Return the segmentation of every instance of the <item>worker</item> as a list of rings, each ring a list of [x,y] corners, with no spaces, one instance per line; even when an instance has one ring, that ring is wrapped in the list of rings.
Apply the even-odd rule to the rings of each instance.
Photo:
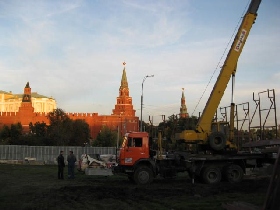
[[[73,151],[69,151],[69,155],[67,156],[68,166],[68,178],[73,179],[74,177],[74,171],[76,159],[75,154],[74,156]]]
[[[57,156],[58,170],[58,179],[64,179],[64,173],[63,175],[65,165],[63,153],[63,151],[60,151],[60,153],[58,157]]]

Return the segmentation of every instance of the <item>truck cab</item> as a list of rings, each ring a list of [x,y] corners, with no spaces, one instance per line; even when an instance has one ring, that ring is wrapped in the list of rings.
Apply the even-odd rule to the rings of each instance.
[[[124,137],[123,138],[123,142],[121,147],[119,151],[119,155],[118,164],[120,164],[124,166],[132,166],[138,161],[142,159],[147,159],[150,157],[149,144],[149,137],[148,133],[144,132],[129,132],[131,133],[126,133]]]
[[[150,150],[150,143],[149,134],[146,132],[130,132],[125,134],[121,147],[119,149],[117,160],[117,165],[112,168],[113,174],[126,174],[129,180],[134,182],[138,184],[147,184],[152,182],[158,171],[154,159],[156,152]]]
[[[130,132],[125,134],[121,147],[118,154],[117,161],[117,165],[112,168],[113,174],[126,174],[129,180],[134,182],[137,184],[143,185],[151,183],[158,174],[164,178],[169,178],[176,177],[176,174],[181,171],[186,171],[186,167],[185,162],[181,160],[181,156],[177,156],[171,155],[168,157],[163,158],[157,155],[156,151],[151,149],[151,140],[152,140],[147,132]]]

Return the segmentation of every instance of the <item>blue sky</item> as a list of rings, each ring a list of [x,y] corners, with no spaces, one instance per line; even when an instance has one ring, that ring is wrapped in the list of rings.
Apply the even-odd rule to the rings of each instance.
[[[159,0],[141,0],[136,1],[120,0],[67,0],[63,1],[51,0],[0,0],[0,67],[1,71],[0,84],[0,90],[21,93],[28,80],[33,91],[56,99],[58,107],[67,112],[98,112],[99,114],[110,115],[116,103],[123,67],[123,61],[127,62],[126,69],[130,91],[136,115],[140,117],[141,84],[145,75],[156,75],[152,78],[147,78],[144,84],[144,97],[143,120],[148,122],[148,115],[152,116],[155,122],[161,121],[161,115],[168,116],[179,113],[182,88],[185,88],[186,102],[189,114],[197,115],[202,112],[227,53],[226,49],[239,22],[250,1],[246,0],[175,0],[171,1]],[[279,107],[280,95],[280,0],[263,0],[260,6],[257,19],[251,31],[239,60],[235,83],[235,103],[251,102],[254,110],[253,92],[257,93],[269,89],[274,89],[276,94],[276,103]],[[221,102],[221,107],[230,105],[231,100],[231,87],[230,83]],[[208,87],[206,87],[212,75],[214,75]],[[265,103],[265,97],[261,102]],[[278,113],[278,122],[280,117]]]

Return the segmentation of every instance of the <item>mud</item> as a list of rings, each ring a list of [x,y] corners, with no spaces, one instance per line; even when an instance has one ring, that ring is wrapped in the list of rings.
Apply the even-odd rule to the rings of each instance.
[[[110,208],[117,209],[201,209],[221,209],[224,204],[236,202],[246,202],[260,207],[264,200],[269,183],[269,177],[247,178],[246,177],[242,183],[232,184],[224,182],[214,185],[208,185],[200,183],[191,184],[191,180],[181,179],[166,180],[160,179],[155,180],[150,186],[139,186],[132,183],[126,179],[119,180],[110,178],[106,179],[91,180],[87,186],[83,186],[71,185],[52,190],[43,196],[46,200],[42,203],[47,203],[47,200],[57,201],[48,207],[51,209],[58,206],[68,205],[68,208],[75,206],[79,209],[82,205],[86,210],[89,205],[92,207],[88,209],[106,209]],[[42,201],[42,195],[37,198]],[[209,206],[208,203],[215,202]]]
[[[80,210],[78,209],[87,210],[105,210],[109,209],[120,210],[157,210],[179,210],[183,209],[194,210],[212,209],[214,210],[225,209],[222,204],[228,204],[236,202],[245,202],[259,207],[263,206],[270,181],[270,176],[245,176],[241,183],[232,184],[227,182],[223,182],[213,185],[209,185],[197,182],[193,184],[187,175],[180,176],[174,179],[166,179],[158,178],[151,184],[147,186],[139,186],[129,181],[127,177],[123,176],[89,176],[77,172],[74,179],[67,179],[61,180],[57,179],[57,166],[11,165],[0,165],[0,210],[7,210],[15,209],[20,210]]]

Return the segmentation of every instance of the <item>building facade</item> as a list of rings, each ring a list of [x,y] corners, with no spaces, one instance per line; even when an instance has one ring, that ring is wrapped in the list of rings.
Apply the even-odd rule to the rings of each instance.
[[[29,123],[43,122],[49,125],[48,113],[56,109],[56,104],[54,98],[40,98],[38,93],[31,93],[29,82],[25,86],[23,95],[14,95],[5,91],[0,92],[0,129],[5,125],[9,126],[12,124],[21,123],[25,132],[29,132]],[[129,131],[139,131],[139,117],[135,116],[135,111],[133,108],[132,99],[129,95],[129,89],[127,79],[125,65],[122,73],[121,84],[119,88],[119,94],[115,106],[110,115],[100,115],[97,113],[66,113],[71,120],[82,119],[89,124],[91,138],[95,139],[98,134],[104,126],[106,126],[113,130],[119,131],[119,134],[122,135]]]
[[[21,107],[22,98],[23,94],[14,94],[10,92],[0,91],[0,112],[18,112],[20,105]],[[55,109],[57,108],[56,102],[54,98],[41,95],[36,92],[32,92],[31,94],[32,102],[32,106],[34,107],[34,111],[40,113],[47,113],[51,112]]]

